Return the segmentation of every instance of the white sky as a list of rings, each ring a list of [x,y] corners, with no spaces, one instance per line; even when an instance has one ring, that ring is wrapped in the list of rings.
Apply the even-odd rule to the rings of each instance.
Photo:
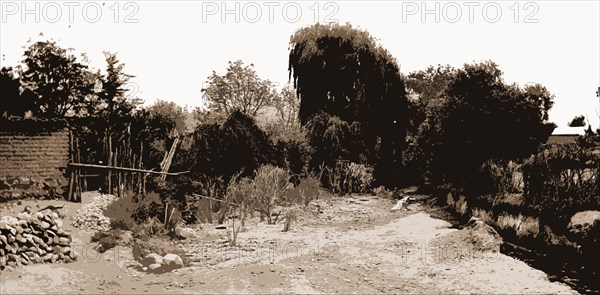
[[[200,89],[213,70],[223,74],[229,60],[241,59],[247,64],[253,63],[260,76],[283,85],[288,82],[288,43],[290,37],[297,29],[315,23],[336,20],[342,23],[348,22],[370,32],[399,62],[403,73],[424,69],[429,65],[446,64],[458,67],[465,63],[490,59],[499,64],[507,82],[528,83],[541,83],[557,96],[549,119],[560,126],[555,133],[581,133],[582,129],[565,127],[575,115],[586,115],[594,127],[598,126],[598,98],[594,95],[600,83],[600,1],[520,1],[471,2],[405,1],[319,1],[274,2],[200,1],[95,1],[88,2],[64,1],[10,1],[0,0],[0,61],[2,66],[15,66],[21,59],[27,41],[54,39],[64,48],[74,48],[77,54],[85,52],[91,60],[91,67],[101,69],[105,68],[103,51],[117,52],[120,60],[126,64],[125,72],[136,76],[132,81],[130,94],[140,97],[150,104],[159,99],[176,101],[180,105],[197,106],[202,104]],[[424,9],[434,10],[429,14],[423,14]],[[224,9],[232,10],[231,14],[223,14]]]

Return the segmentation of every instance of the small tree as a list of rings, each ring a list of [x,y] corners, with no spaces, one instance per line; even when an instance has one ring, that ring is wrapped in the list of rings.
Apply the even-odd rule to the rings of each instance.
[[[234,62],[229,62],[226,75],[219,75],[213,71],[212,75],[208,77],[208,86],[202,89],[203,97],[210,112],[216,115],[223,120],[236,111],[238,111],[255,118],[263,108],[270,104],[276,94],[269,80],[263,80],[257,75],[253,64],[249,66],[245,66],[243,62],[239,60]]]

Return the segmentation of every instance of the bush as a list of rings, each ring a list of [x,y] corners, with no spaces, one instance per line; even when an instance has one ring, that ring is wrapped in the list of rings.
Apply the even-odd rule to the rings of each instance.
[[[191,166],[190,170],[196,175],[204,175],[208,177],[222,177],[226,185],[230,178],[240,171],[243,177],[251,176],[259,166],[274,162],[275,149],[267,134],[258,127],[254,119],[240,112],[233,112],[222,125],[216,124],[205,124],[198,126],[192,136],[192,145],[190,153]]]
[[[128,230],[133,229],[136,225],[136,221],[133,216],[133,215],[139,207],[138,201],[140,197],[128,194],[117,199],[112,203],[107,206],[103,213],[105,216],[110,218],[111,227],[114,229],[119,229]]]
[[[372,169],[362,164],[350,163],[339,161],[335,169],[327,174],[328,188],[332,190],[333,193],[343,194],[344,195],[354,193],[364,193],[368,192],[373,181]]]
[[[107,232],[100,231],[96,232],[91,238],[91,242],[98,242],[98,246],[96,248],[99,253],[103,253],[117,246],[121,240],[121,230],[111,230]]]
[[[523,166],[523,174],[525,183],[524,196],[525,205],[540,212],[545,221],[565,223],[576,212],[587,210],[597,210],[600,206],[600,159],[588,152],[578,144],[573,143],[569,144],[553,144],[543,146],[537,154],[529,158]]]
[[[163,233],[172,234],[177,223],[182,222],[183,218],[180,209],[178,208],[180,203],[172,200],[165,200],[161,199],[158,193],[151,192],[144,196],[125,196],[110,204],[103,214],[111,219],[111,226],[113,229],[134,230],[140,230],[143,232],[151,232],[152,234]],[[160,224],[161,230],[157,230],[156,224]],[[142,224],[144,228],[137,226]]]
[[[279,156],[278,165],[288,170],[294,177],[298,181],[308,173],[311,149],[307,142],[303,140],[279,140],[276,145]]]
[[[277,222],[280,212],[275,213],[275,219],[272,218],[273,209],[278,205],[285,204],[286,200],[283,198],[288,190],[293,187],[289,181],[290,176],[288,172],[281,168],[269,165],[265,165],[260,167],[256,172],[256,176],[253,182],[253,193],[249,196],[253,199],[250,201],[256,211],[258,211],[261,215],[261,219],[267,218],[268,224],[274,224]]]
[[[312,200],[317,199],[320,195],[321,191],[320,182],[316,177],[310,176],[300,180],[297,186],[287,192],[285,197],[288,203],[293,204],[301,204],[305,206],[309,204]]]

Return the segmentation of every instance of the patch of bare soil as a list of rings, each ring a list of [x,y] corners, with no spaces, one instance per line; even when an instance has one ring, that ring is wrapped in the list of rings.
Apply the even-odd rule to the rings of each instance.
[[[563,284],[550,282],[544,273],[508,256],[498,253],[483,253],[470,249],[464,238],[469,235],[451,227],[448,222],[433,217],[424,197],[416,199],[418,203],[409,205],[408,210],[390,212],[396,201],[370,196],[318,199],[308,205],[288,232],[283,232],[283,223],[268,225],[254,218],[247,221],[245,229],[238,234],[236,247],[229,246],[226,229],[217,229],[215,225],[196,225],[191,228],[196,234],[183,241],[176,241],[173,245],[185,250],[188,266],[169,273],[151,274],[138,271],[139,265],[132,259],[131,247],[118,247],[100,255],[89,247],[75,263],[32,265],[2,274],[2,294],[21,293],[280,293],[536,293],[577,293]],[[76,229],[71,232],[74,238],[84,244],[88,242],[91,231]],[[65,209],[75,214],[78,204],[65,204]]]

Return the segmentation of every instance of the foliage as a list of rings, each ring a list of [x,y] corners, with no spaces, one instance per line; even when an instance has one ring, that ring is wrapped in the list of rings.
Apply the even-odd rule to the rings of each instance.
[[[328,178],[327,181],[329,189],[335,193],[345,195],[353,193],[364,193],[368,192],[373,181],[372,169],[367,168],[365,165],[340,161],[335,169],[327,174]]]
[[[307,175],[310,158],[311,149],[305,139],[301,140],[279,140],[276,145],[276,149],[278,154],[278,165],[288,170],[292,175],[294,182]]]
[[[284,219],[285,221],[284,226],[282,231],[285,232],[289,232],[287,231],[291,230],[292,225],[297,219],[299,213],[298,209],[291,207],[293,208],[288,208],[286,212],[284,214]]]
[[[29,46],[24,53],[25,58],[23,62],[25,69],[19,73],[24,96],[31,97],[33,115],[37,117],[62,117],[68,115],[72,116],[80,113],[85,106],[85,101],[93,95],[93,88],[96,77],[89,71],[87,66],[77,61],[76,57],[70,51],[60,48],[53,40],[45,42],[37,42]]]
[[[186,119],[187,119],[186,110],[180,106],[175,103],[162,100],[157,100],[154,104],[146,108],[149,114],[157,117],[168,118],[173,121],[175,125],[173,130],[171,130],[171,134],[176,133],[180,134],[184,134],[187,130]]]
[[[523,172],[525,183],[524,195],[525,199],[525,205],[541,213],[546,222],[551,222],[555,220],[565,222],[576,212],[587,210],[597,210],[600,206],[600,160],[586,149],[575,143],[567,144],[551,144],[542,146],[539,152],[529,158],[523,166]]]
[[[331,127],[329,135],[337,136],[355,122],[359,136],[364,142],[363,150],[352,150],[356,154],[364,154],[371,162],[381,162],[376,167],[382,177],[377,181],[393,183],[400,162],[390,160],[400,157],[404,145],[406,128],[408,121],[406,93],[404,83],[401,78],[396,60],[386,50],[379,46],[367,32],[355,29],[348,25],[333,24],[329,25],[316,24],[299,30],[292,36],[289,69],[300,101],[299,116],[302,123],[307,123],[321,111],[338,118],[336,124],[316,124]],[[345,155],[343,151],[330,146],[333,150],[329,151],[337,157]],[[337,158],[328,158],[332,166]],[[312,161],[326,160],[318,157]],[[320,146],[310,143],[314,147]]]
[[[568,124],[569,127],[584,127],[586,126],[585,117],[582,115],[578,116],[575,116]]]
[[[482,189],[481,194],[486,193],[504,196],[508,194],[515,194],[522,193],[523,185],[524,185],[522,177],[518,177],[521,173],[521,165],[512,161],[499,161],[489,160],[482,164],[480,169],[481,177],[479,180],[480,186]]]
[[[349,123],[335,116],[331,116],[322,110],[313,115],[306,125],[308,142],[312,148],[310,163],[310,167],[314,172],[321,165],[325,165],[326,167],[335,168],[336,161],[341,159],[346,160],[360,161],[364,162],[366,157],[364,153],[364,143],[361,137],[361,125],[357,122]]]
[[[275,96],[272,102],[274,111],[272,115],[268,117],[264,130],[268,133],[272,140],[276,142],[282,140],[286,141],[295,140],[303,140],[305,137],[304,130],[302,129],[298,115],[300,103],[293,88],[289,85],[285,85],[279,94]]]
[[[182,221],[182,217],[178,203],[171,198],[161,198],[159,194],[154,192],[143,196],[128,195],[120,198],[109,205],[103,214],[111,219],[111,226],[115,229],[131,230],[136,228],[140,225],[153,223],[160,224],[160,226],[150,227],[146,228],[148,231],[151,227],[154,234],[161,233],[172,233],[177,223]],[[159,227],[159,231],[155,230]]]
[[[245,66],[241,60],[229,63],[226,74],[222,76],[213,71],[212,75],[208,77],[208,86],[202,90],[203,96],[209,110],[223,120],[232,114],[237,111],[255,118],[265,106],[270,105],[276,93],[270,81],[259,78],[254,69],[254,65]]]
[[[241,171],[241,177],[250,176],[261,165],[273,162],[274,147],[267,135],[258,127],[252,118],[240,112],[233,112],[223,125],[213,124],[204,124],[197,127],[196,131],[192,134],[193,144],[190,154],[191,166],[191,171],[197,175],[202,174],[211,177],[222,177],[226,183],[235,174]]]
[[[95,108],[88,110],[88,113],[114,121],[124,117],[130,117],[135,107],[141,102],[131,100],[125,95],[126,91],[126,84],[133,76],[123,73],[124,64],[119,61],[115,53],[104,52],[107,64],[106,75],[101,75],[99,78],[102,87],[97,96],[97,101],[88,105],[88,108]]]
[[[289,181],[289,175],[287,171],[281,168],[269,165],[264,165],[257,169],[256,176],[253,181],[254,191],[251,195],[251,204],[253,204],[255,210],[261,214],[261,219],[266,218],[268,224],[274,224],[277,222],[280,212],[273,212],[276,206],[285,203],[284,197],[287,191],[293,187]],[[272,213],[275,213],[275,219],[272,218]]]
[[[447,184],[468,189],[477,189],[475,179],[482,164],[489,159],[508,160],[524,158],[536,151],[538,146],[546,140],[556,125],[546,123],[548,111],[552,104],[553,97],[544,87],[537,85],[524,88],[506,84],[502,80],[502,73],[494,62],[485,62],[476,64],[468,64],[451,74],[442,69],[443,80],[450,79],[443,95],[430,101],[425,109],[425,119],[421,124],[408,151],[413,151],[404,159],[418,164],[412,165],[433,185]]]
[[[252,215],[252,212],[254,209],[255,204],[253,203],[254,199],[252,196],[255,192],[254,184],[251,179],[247,178],[238,179],[233,177],[227,189],[226,198],[226,202],[227,204],[231,203],[236,204],[236,208],[240,218],[241,222],[241,227],[245,225],[246,218]]]
[[[3,100],[0,104],[0,118],[23,117],[25,113],[32,108],[32,101],[27,101],[25,97],[21,96],[20,89],[20,81],[12,67],[3,67],[0,71],[0,92],[2,95]]]
[[[302,205],[307,206],[313,199],[318,199],[321,193],[320,180],[313,176],[308,176],[305,178],[300,179],[298,184],[292,189],[287,192],[285,198],[287,203],[295,205]]]

